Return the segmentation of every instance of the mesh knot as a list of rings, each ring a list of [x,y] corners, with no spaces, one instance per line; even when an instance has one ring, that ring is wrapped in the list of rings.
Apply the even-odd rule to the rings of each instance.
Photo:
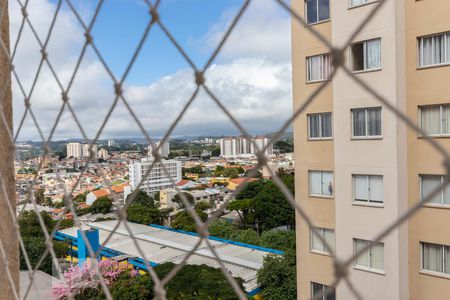
[[[48,53],[44,50],[46,49],[41,49],[40,51],[42,55],[42,57],[45,61],[47,59],[48,55]]]
[[[67,103],[69,99],[68,94],[67,96],[67,92],[63,91],[65,92],[60,93],[62,94],[62,98],[63,102]]]
[[[150,7],[151,22],[152,24],[155,23],[159,22],[159,14],[156,9],[152,7],[151,9]]]
[[[122,96],[122,87],[120,83],[115,83],[114,86],[115,94],[118,96]]]
[[[119,209],[117,212],[117,214],[119,218],[119,220],[126,220],[127,216],[126,209]]]
[[[26,7],[22,7],[21,10],[23,17],[26,18],[28,17],[28,14],[26,10]]]
[[[334,263],[334,268],[335,278],[339,279],[340,278],[346,278],[348,275],[348,271],[344,264],[343,264],[339,261],[336,260]]]
[[[15,69],[15,65],[12,63],[10,63],[9,68],[10,66],[10,71],[14,71]]]
[[[24,104],[26,108],[29,108],[31,106],[29,98],[25,98],[24,100]]]
[[[335,69],[336,69],[340,66],[344,65],[345,61],[345,59],[344,50],[338,49],[336,48],[332,48],[330,53],[331,55],[332,64],[334,68]]]
[[[259,153],[257,154],[258,164],[259,166],[263,166],[267,164],[268,162],[268,161],[266,157],[263,153]]]
[[[203,73],[204,72],[196,71],[195,74],[195,83],[199,86],[204,84],[205,80]]]
[[[93,40],[93,39],[92,35],[88,32],[85,32],[84,35],[86,39],[86,43],[88,44],[92,44]]]

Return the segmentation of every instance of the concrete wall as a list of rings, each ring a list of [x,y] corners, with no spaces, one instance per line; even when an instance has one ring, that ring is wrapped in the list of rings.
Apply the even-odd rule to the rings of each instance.
[[[13,220],[6,205],[6,201],[9,201],[14,211],[16,206],[15,195],[15,189],[13,144],[9,136],[12,129],[12,96],[11,92],[9,59],[3,51],[1,51],[0,58],[0,84],[1,90],[6,84],[6,92],[4,96],[0,101],[0,108],[6,119],[9,129],[5,127],[4,123],[0,121],[0,171],[1,179],[5,187],[5,191],[8,198],[5,199],[3,192],[0,192],[0,205],[3,209],[0,209],[0,238],[9,258],[7,267],[16,285],[17,294],[19,290],[19,251],[17,234],[13,226]],[[1,288],[0,299],[13,299],[13,290],[4,271],[5,261],[0,257],[0,271],[2,275],[0,284]],[[0,0],[0,7],[6,9],[2,12],[4,15],[1,24],[1,38],[7,49],[9,49],[9,29],[8,6],[5,0]]]

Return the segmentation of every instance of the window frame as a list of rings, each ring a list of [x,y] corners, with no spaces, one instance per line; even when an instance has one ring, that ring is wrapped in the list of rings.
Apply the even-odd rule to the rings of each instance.
[[[419,174],[419,195],[421,203],[423,200],[423,177],[426,176],[440,176],[440,182],[441,186],[443,184],[445,179],[445,175],[437,174]],[[450,202],[448,203],[444,203],[444,199],[445,191],[446,187],[440,191],[441,199],[441,203],[437,203],[429,202],[425,203],[424,206],[434,207],[445,208],[449,208],[450,210]]]
[[[324,241],[325,239],[325,231],[332,232],[333,234],[334,240],[334,244],[329,246],[334,250],[333,253],[328,252],[322,240],[321,242],[322,249],[317,249],[313,248],[313,243],[314,233],[312,228],[310,228],[310,252],[313,253],[329,256],[333,255],[335,251],[335,244],[336,240],[335,231],[334,229],[319,227],[313,227],[318,231],[319,231],[321,236]]]
[[[314,284],[321,285],[322,287],[322,299],[320,300],[327,300],[327,298],[325,295],[325,291],[326,289],[331,288],[333,289],[334,298],[336,299],[336,291],[335,287],[329,286],[326,285],[318,282],[315,282],[311,281],[310,283],[310,287],[311,299],[315,299],[314,290],[313,286]],[[328,296],[330,296],[329,294]]]
[[[382,106],[376,106],[374,107],[370,107],[354,108],[350,109],[351,115],[351,139],[354,140],[364,140],[379,139],[383,139],[383,130],[382,111]],[[379,135],[369,135],[368,132],[368,110],[371,109],[377,109],[379,108],[380,110],[380,130],[381,134]],[[365,110],[365,135],[361,136],[355,136],[354,133],[354,114],[353,112],[357,110]]]
[[[447,274],[446,272],[446,261],[447,263],[445,252],[446,254],[446,248],[450,248],[450,246],[449,245],[433,243],[421,241],[419,242],[420,256],[420,273],[426,274],[430,274],[436,276],[448,278],[450,278],[450,269]],[[424,244],[433,245],[442,247],[442,272],[430,270],[424,268]]]
[[[318,113],[311,113],[307,114],[307,139],[312,141],[321,140],[332,140],[333,138],[333,119],[332,112],[322,112]],[[311,137],[311,133],[310,126],[311,122],[310,117],[314,115],[318,115],[319,117],[319,129],[320,137]],[[322,135],[323,121],[323,115],[325,115],[326,114],[330,114],[331,124],[331,136],[329,137],[323,137]]]
[[[439,106],[440,113],[439,117],[440,123],[439,121],[440,132],[436,134],[435,133],[423,135],[421,133],[417,133],[419,137],[426,137],[424,136],[433,137],[450,137],[450,132],[448,133],[443,133],[443,131],[444,125],[443,127],[444,119],[444,107],[447,106],[450,108],[450,103],[440,103],[442,104],[437,104],[419,105],[418,108],[418,122],[419,128],[423,131],[425,131],[422,125],[422,110],[423,108],[427,108]]]
[[[423,61],[423,51],[421,51],[423,44],[421,41],[426,38],[435,37],[435,36],[444,35],[444,49],[447,49],[446,45],[447,43],[447,35],[450,35],[450,31],[443,31],[445,32],[440,32],[426,35],[418,36],[417,35],[416,41],[417,51],[416,68],[419,69],[425,69],[437,67],[449,66],[450,64],[450,50],[448,53],[444,53],[447,59],[444,63],[438,63],[425,65],[421,65],[421,61]]]
[[[378,0],[367,0],[363,3],[355,5],[352,5],[352,0],[348,0],[348,9],[351,9],[360,7],[372,4],[378,2]]]
[[[350,52],[350,57],[349,61],[350,65],[350,70],[355,74],[380,71],[382,70],[382,41],[381,37],[374,37],[376,38],[372,38],[355,42],[351,43],[349,48]],[[365,65],[366,50],[367,46],[367,42],[373,41],[375,40],[380,40],[380,66],[376,68],[374,68],[368,69],[364,67],[363,69],[359,70],[355,70],[354,67],[354,61],[353,48],[354,46],[359,44],[363,44],[363,60]]]
[[[330,199],[334,198],[334,171],[320,170],[308,170],[308,196],[311,197],[322,198],[326,198]],[[323,173],[331,173],[332,175],[332,190],[331,195],[323,194],[315,194],[311,193],[311,189],[310,174],[313,172],[320,172],[321,178],[321,185],[322,187],[323,177]]]
[[[382,242],[377,242],[373,245],[377,244],[381,244],[383,247],[383,269],[381,269],[375,268],[371,266],[371,261],[372,251],[373,247],[370,247],[370,248],[365,251],[367,251],[368,261],[368,266],[361,265],[357,264],[357,259],[356,257],[353,261],[353,268],[356,269],[384,275],[385,273],[385,254],[384,256],[385,250],[385,244]],[[358,238],[353,238],[353,254],[356,254],[356,242],[358,241],[370,243],[372,241]]]
[[[331,57],[330,53],[320,53],[322,54],[318,54],[307,56],[305,58],[305,75],[306,81],[304,81],[308,84],[324,82],[324,81],[328,81],[332,70]],[[328,56],[329,70],[329,71],[326,77],[326,78],[317,79],[311,80],[309,77],[309,72],[310,59],[316,57],[322,57],[324,60],[326,56],[327,58]]]
[[[375,174],[352,174],[352,200],[354,205],[374,206],[383,207],[384,205],[384,177],[383,175]],[[382,183],[382,201],[375,201],[370,199],[370,189],[371,191],[370,178],[373,177],[381,177]],[[356,187],[355,176],[365,176],[366,178],[367,190],[368,199],[366,200],[360,199],[356,199]]]
[[[314,0],[312,1],[316,1],[316,19],[317,21],[309,23],[308,21],[308,17],[307,0],[304,0],[304,13],[306,24],[306,26],[311,26],[323,23],[328,22],[331,20],[331,12],[330,1],[328,1],[328,8],[329,12],[328,14],[328,18],[323,20],[319,20],[319,1],[322,1],[320,0]]]

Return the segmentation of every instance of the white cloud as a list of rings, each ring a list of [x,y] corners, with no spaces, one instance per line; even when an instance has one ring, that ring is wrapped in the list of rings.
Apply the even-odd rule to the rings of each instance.
[[[268,59],[276,61],[290,61],[291,38],[290,33],[290,26],[291,24],[289,15],[274,0],[259,0],[252,1],[230,36],[220,54],[222,58],[230,59],[255,57]],[[227,29],[237,13],[239,6],[225,12],[219,22],[213,25],[203,38],[203,39],[210,48],[215,48],[224,35]]]
[[[277,129],[292,112],[291,95],[291,70],[289,58],[290,48],[289,18],[270,7],[269,2],[264,5],[265,0],[261,0],[248,11],[230,41],[230,46],[224,49],[224,55],[229,59],[225,62],[212,65],[205,75],[207,84],[233,114],[253,133],[263,133]],[[195,88],[193,70],[183,69],[148,85],[128,85],[124,87],[126,98],[148,132],[155,137],[163,135],[189,98]],[[80,68],[79,73],[69,94],[70,100],[88,136],[92,138],[101,124],[114,98],[112,83],[100,62],[88,53]],[[58,19],[48,51],[50,59],[65,87],[70,77],[78,54],[84,41],[83,33],[72,13],[64,9]],[[201,92],[175,131],[175,135],[226,134],[237,133],[236,129],[205,92]],[[45,135],[49,133],[61,105],[61,92],[48,68],[44,67],[31,99],[32,107],[43,130]],[[29,30],[24,32],[15,61],[18,74],[28,90],[31,85],[40,58],[37,45]],[[106,126],[102,137],[142,136],[123,104],[119,103]],[[43,40],[50,23],[55,5],[47,0],[30,1],[30,17]],[[82,137],[69,113],[65,112],[53,138],[58,139]],[[19,92],[17,84],[13,84],[14,112],[16,128],[23,110],[23,97]],[[223,18],[206,34],[205,39],[211,42],[224,30],[230,12],[225,12]],[[20,16],[18,7],[13,0],[10,9],[12,40],[20,25]],[[38,139],[34,125],[28,119],[19,139]],[[279,33],[286,30],[286,34]]]

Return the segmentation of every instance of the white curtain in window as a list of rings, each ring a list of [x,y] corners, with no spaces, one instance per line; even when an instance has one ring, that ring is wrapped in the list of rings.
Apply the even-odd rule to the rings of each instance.
[[[381,64],[381,39],[376,39],[374,40],[366,41],[365,44],[365,53],[364,62],[365,66],[364,69],[371,69],[380,68]]]
[[[310,81],[324,80],[328,78],[329,77],[330,69],[330,56],[326,54],[322,54],[324,55],[320,55],[309,57],[307,59],[308,69],[307,80]]]
[[[384,270],[384,244],[382,243],[376,243],[371,249],[370,254],[371,252],[370,259],[370,267],[375,269]]]
[[[443,272],[443,247],[440,245],[425,243],[422,244],[423,268],[423,269],[438,272]]]
[[[367,121],[368,131],[368,135],[371,136],[380,136],[381,134],[381,108],[369,108],[371,109],[367,109],[367,116],[368,120]]]
[[[443,198],[443,204],[450,204],[450,184],[447,184],[445,188],[444,187]]]
[[[442,110],[443,114],[442,127],[442,134],[450,134],[450,105],[443,105]]]
[[[324,250],[322,241],[321,241],[319,237],[317,237],[314,233],[312,229],[311,232],[311,241],[312,239],[311,245],[312,249],[322,251]],[[316,228],[316,233],[322,236],[323,236],[323,232],[321,228]]]
[[[438,35],[433,37],[434,40],[432,41],[434,42],[433,49],[433,64],[438,64],[443,63],[445,62],[444,58],[445,48],[445,35]]]
[[[369,189],[370,187],[369,196],[370,201],[377,202],[383,202],[383,177],[381,176],[370,176],[369,179],[369,184],[370,182]]]
[[[445,252],[445,268],[444,272],[448,274],[450,274],[450,247],[448,246],[446,246],[444,250]]]
[[[309,178],[310,194],[320,195],[321,193],[321,173],[318,171],[310,171],[309,174]]]
[[[354,194],[355,200],[364,201],[368,201],[369,197],[368,188],[368,176],[364,175],[354,175],[353,178],[354,190]]]
[[[433,64],[433,52],[432,48],[433,42],[433,37],[426,37],[420,39],[420,61],[421,61],[420,65],[423,66],[429,65]]]
[[[322,172],[322,188],[321,188],[323,196],[324,195],[329,195],[329,196],[333,194],[333,173],[331,172]]]
[[[446,63],[450,62],[450,33],[447,33],[445,36],[446,42],[445,57],[445,61]]]
[[[335,237],[334,230],[326,229],[324,229],[324,239],[328,245],[331,249],[334,254],[335,248]],[[324,245],[324,250],[327,251],[327,250]]]
[[[310,138],[316,138],[320,137],[320,115],[318,114],[311,114],[313,115],[309,115],[309,130]]]
[[[353,136],[366,136],[366,124],[365,109],[356,109],[352,111],[353,121]]]
[[[332,137],[332,122],[331,118],[332,114],[330,113],[323,113],[322,116],[322,137]]]
[[[421,118],[421,129],[427,134],[439,134],[441,133],[440,126],[440,106],[431,106],[427,107],[422,107],[420,108]]]
[[[356,258],[356,263],[357,265],[369,267],[369,256],[367,251],[365,252],[364,252]],[[367,241],[355,239],[354,242],[354,248],[355,252],[358,252],[369,243]]]
[[[422,200],[426,198],[437,188],[441,185],[441,176],[435,175],[423,175],[421,178],[421,198]],[[439,193],[431,199],[428,203],[432,203],[441,204],[442,202],[442,193]]]

